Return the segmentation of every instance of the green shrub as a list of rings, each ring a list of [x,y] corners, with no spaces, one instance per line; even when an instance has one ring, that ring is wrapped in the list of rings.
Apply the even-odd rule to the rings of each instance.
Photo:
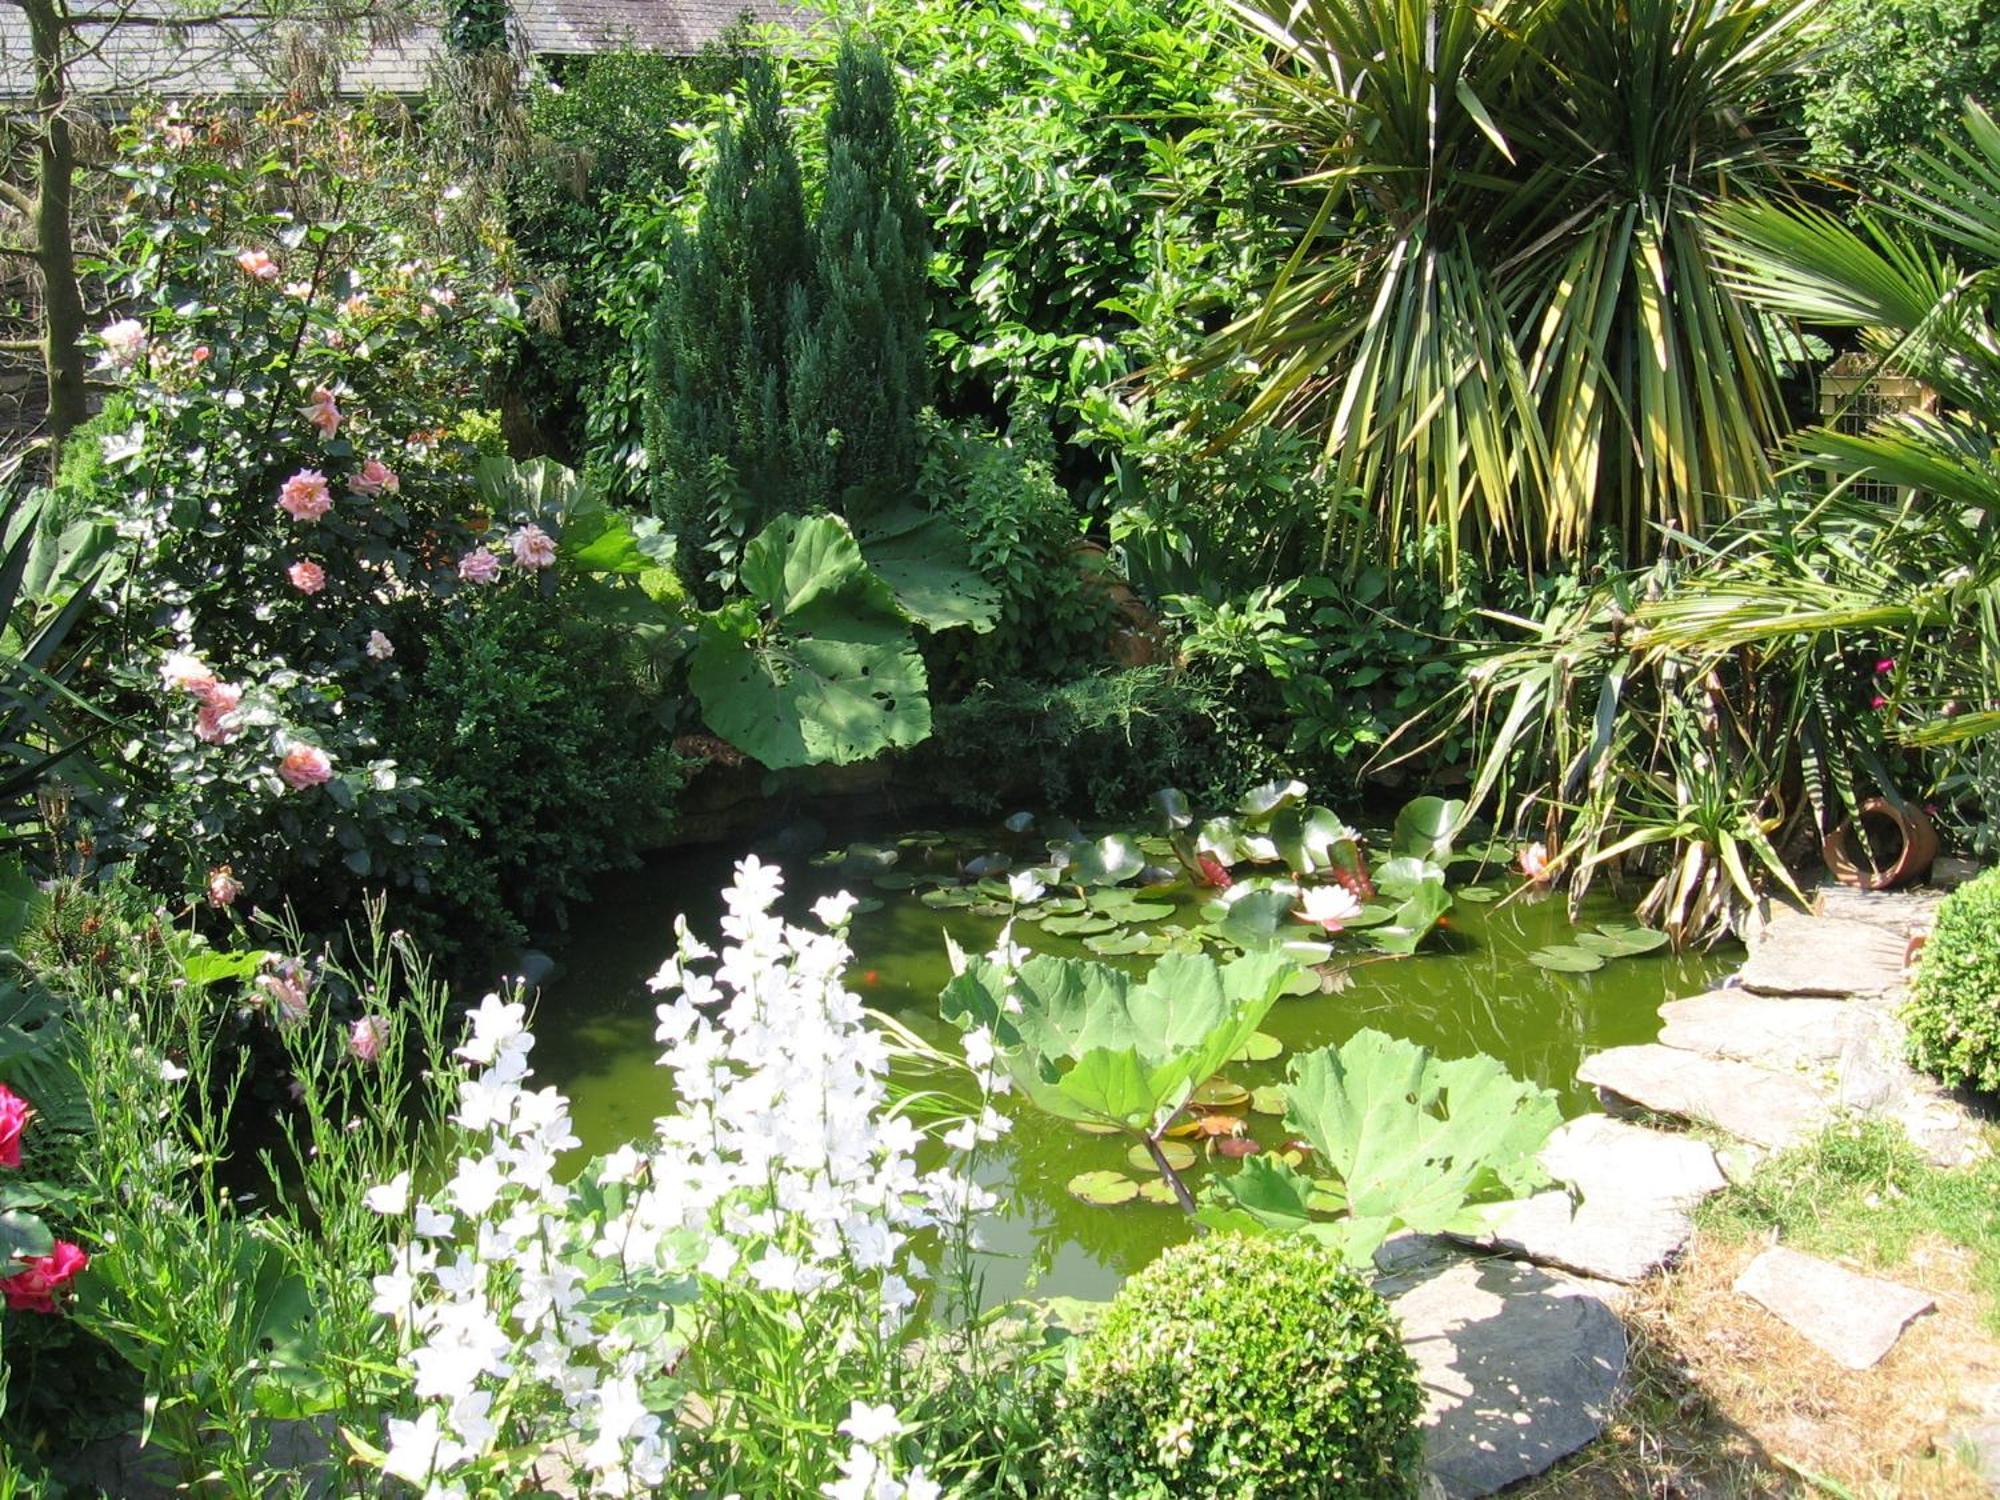
[[[1968,1084],[1985,1091],[2000,1091],[2000,870],[1990,870],[1947,897],[1938,910],[1935,926],[1923,949],[1910,1004],[1906,1010],[1911,1058],[1915,1065],[1950,1084]]]
[[[1824,40],[1805,67],[1802,113],[1813,156],[1840,165],[1878,166],[1919,146],[1958,121],[1967,98],[1991,102],[2000,76],[2000,4],[1994,0],[1832,0],[1825,8]]]
[[[1214,1236],[1169,1251],[1126,1283],[1097,1329],[1079,1345],[1062,1398],[1062,1434],[1078,1482],[1073,1493],[1111,1500],[1199,1497],[1208,1500],[1416,1496],[1423,1445],[1416,1425],[1423,1397],[1391,1312],[1366,1283],[1319,1247],[1285,1240]]]

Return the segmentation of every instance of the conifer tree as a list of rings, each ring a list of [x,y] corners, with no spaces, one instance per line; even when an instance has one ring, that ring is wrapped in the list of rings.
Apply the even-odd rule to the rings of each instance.
[[[898,124],[898,92],[888,63],[879,51],[847,41],[839,54],[826,131],[826,176],[815,231],[817,310],[809,333],[792,349],[791,435],[797,470],[823,478],[829,501],[844,505],[855,486],[892,505],[914,489],[917,463],[916,416],[929,399],[927,233]]]
[[[722,130],[697,229],[676,239],[668,251],[666,280],[653,330],[653,382],[645,421],[655,510],[679,535],[684,568],[697,588],[706,582],[714,459],[720,458],[741,488],[761,498],[784,490],[786,351],[798,339],[802,307],[810,307],[813,252],[797,155],[782,111],[778,79],[767,59],[752,58],[745,68],[747,109],[741,124]]]

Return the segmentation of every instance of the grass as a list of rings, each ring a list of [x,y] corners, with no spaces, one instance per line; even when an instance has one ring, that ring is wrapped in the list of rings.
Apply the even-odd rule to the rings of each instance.
[[[1973,1500],[1990,1492],[1945,1441],[2000,1400],[2000,1156],[1953,1171],[1931,1167],[1892,1125],[1840,1123],[1811,1143],[1767,1161],[1750,1180],[1712,1198],[1698,1214],[1696,1236],[1682,1264],[1632,1290],[1619,1309],[1629,1334],[1627,1387],[1603,1439],[1517,1492],[1509,1500],[1762,1500],[1766,1497],[1827,1497],[1831,1500]],[[1775,1241],[1924,1288],[1936,1299],[1936,1310],[1914,1322],[1888,1357],[1872,1371],[1846,1370],[1733,1289],[1736,1278],[1760,1251]]]
[[[1834,1125],[1813,1141],[1770,1160],[1750,1180],[1708,1200],[1697,1220],[1702,1230],[1728,1242],[1773,1235],[1795,1249],[1891,1271],[1908,1266],[1926,1242],[1943,1240],[1967,1253],[1972,1289],[1983,1303],[1982,1319],[1989,1332],[2000,1333],[2000,1153],[1967,1168],[1943,1169],[1928,1164],[1896,1127],[1879,1121],[1862,1120]]]

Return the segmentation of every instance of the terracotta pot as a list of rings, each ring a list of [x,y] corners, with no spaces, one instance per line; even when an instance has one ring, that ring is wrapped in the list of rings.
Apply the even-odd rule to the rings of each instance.
[[[1917,881],[1927,874],[1938,853],[1939,844],[1935,829],[1921,809],[1908,803],[1899,806],[1877,796],[1863,803],[1857,816],[1878,845],[1896,848],[1895,860],[1884,870],[1872,867],[1853,827],[1853,819],[1844,819],[1826,837],[1821,850],[1827,870],[1842,884],[1865,890],[1891,889]]]

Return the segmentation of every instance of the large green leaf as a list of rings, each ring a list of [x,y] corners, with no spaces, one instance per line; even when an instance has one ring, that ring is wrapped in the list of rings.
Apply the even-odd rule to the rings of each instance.
[[[1562,1118],[1553,1093],[1509,1076],[1499,1062],[1482,1055],[1445,1062],[1414,1043],[1365,1029],[1341,1046],[1323,1048],[1293,1059],[1286,1088],[1287,1125],[1312,1143],[1315,1163],[1341,1182],[1348,1213],[1339,1237],[1343,1254],[1354,1264],[1364,1264],[1388,1235],[1404,1228],[1432,1234],[1468,1226],[1471,1205],[1529,1191],[1547,1180],[1537,1155]],[[1225,1202],[1276,1231],[1298,1228],[1282,1197],[1275,1209],[1267,1171],[1242,1183],[1231,1177],[1219,1183]]]
[[[1399,811],[1395,821],[1391,843],[1393,855],[1412,857],[1441,864],[1449,860],[1455,836],[1466,814],[1466,803],[1423,795],[1408,802]]]
[[[981,1025],[992,1029],[1017,1088],[1041,1109],[1062,1119],[1108,1124],[1139,1135],[1155,1131],[1180,1110],[1194,1091],[1248,1042],[1295,972],[1295,964],[1277,952],[1258,952],[1221,966],[1205,955],[1166,953],[1143,980],[1103,964],[1044,955],[1030,958],[1017,969],[1010,989],[1003,971],[984,958],[970,958],[940,997],[944,1014],[962,1027]]]
[[[768,525],[746,548],[739,579],[753,598],[726,606],[703,619],[688,678],[710,728],[769,768],[863,760],[886,748],[912,745],[929,736],[931,722],[926,673],[895,597],[865,562],[852,534],[838,518],[784,516]]]
[[[905,506],[869,524],[858,539],[868,565],[883,579],[906,614],[933,632],[963,626],[981,634],[992,630],[998,622],[1002,603],[999,591],[972,567],[966,539],[943,516]]]

